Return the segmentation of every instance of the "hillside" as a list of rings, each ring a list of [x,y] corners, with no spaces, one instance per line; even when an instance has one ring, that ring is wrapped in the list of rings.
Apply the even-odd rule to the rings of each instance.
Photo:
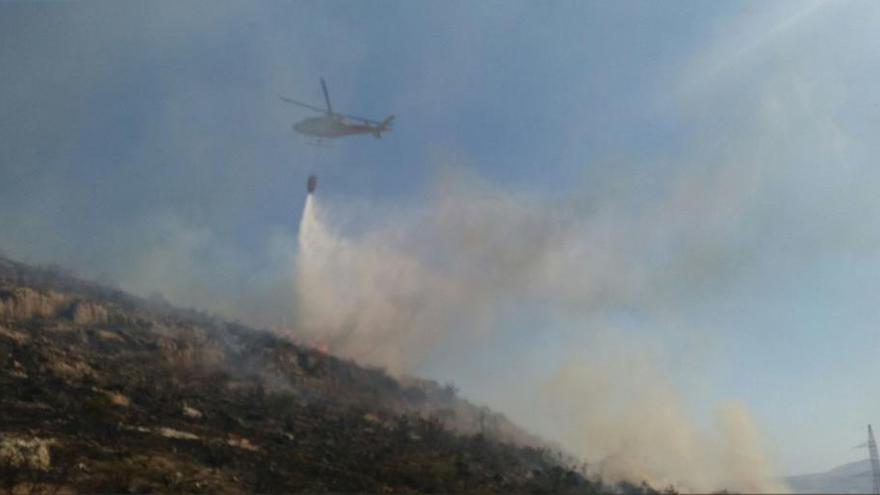
[[[871,465],[869,459],[864,459],[842,465],[821,473],[797,475],[785,479],[795,493],[872,493]]]
[[[154,300],[143,300],[113,289],[80,280],[58,269],[35,268],[0,257],[0,449],[0,489],[16,492],[289,492],[293,491],[442,492],[509,491],[594,493],[607,490],[637,492],[648,488],[634,485],[605,486],[584,476],[572,460],[552,451],[496,413],[458,398],[453,387],[416,379],[396,380],[380,370],[361,367],[275,335]]]

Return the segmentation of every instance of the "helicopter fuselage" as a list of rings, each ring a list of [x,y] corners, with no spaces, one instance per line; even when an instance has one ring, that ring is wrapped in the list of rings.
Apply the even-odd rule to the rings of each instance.
[[[293,129],[299,133],[320,138],[335,138],[349,135],[362,134],[371,134],[377,139],[381,138],[382,133],[391,130],[390,126],[395,116],[390,115],[380,122],[354,116],[337,113],[333,111],[325,82],[322,77],[321,86],[326,105],[326,110],[313,105],[282,96],[283,101],[323,113],[321,117],[310,117],[292,125]]]
[[[313,117],[305,119],[293,125],[293,129],[300,133],[325,138],[333,138],[356,134],[374,133],[378,130],[376,126],[354,122],[337,115],[327,115],[319,117]]]

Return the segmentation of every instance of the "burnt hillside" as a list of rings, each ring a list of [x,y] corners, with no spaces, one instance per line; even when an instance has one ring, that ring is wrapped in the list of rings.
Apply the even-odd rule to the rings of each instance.
[[[289,492],[293,491],[442,492],[509,491],[594,493],[604,489],[598,481],[586,479],[568,459],[545,448],[500,415],[457,398],[453,387],[422,380],[395,380],[380,370],[361,367],[274,335],[153,300],[138,299],[119,291],[80,280],[55,268],[35,268],[0,257],[0,490],[15,492]],[[642,490],[631,486],[605,486],[604,490]]]

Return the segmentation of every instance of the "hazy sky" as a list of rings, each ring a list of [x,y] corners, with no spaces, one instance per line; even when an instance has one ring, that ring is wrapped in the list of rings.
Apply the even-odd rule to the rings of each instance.
[[[875,394],[880,340],[880,176],[872,157],[878,156],[880,49],[880,5],[875,2],[256,2],[153,2],[2,3],[0,15],[0,251],[32,262],[56,262],[141,293],[189,294],[184,303],[221,311],[232,289],[243,292],[242,317],[252,314],[285,277],[272,273],[295,233],[308,173],[318,172],[320,196],[359,213],[343,228],[353,232],[369,228],[370,215],[417,207],[425,196],[457,182],[433,180],[448,167],[465,170],[485,185],[563,205],[569,215],[608,219],[608,236],[644,270],[628,273],[626,298],[602,317],[607,325],[656,344],[698,419],[719,399],[745,402],[789,474],[825,469],[866,455],[850,447],[864,441],[866,423],[880,423],[880,395]],[[503,410],[506,399],[497,391],[511,362],[532,370],[559,358],[581,338],[565,329],[571,318],[538,335],[520,318],[521,330],[454,356],[434,356],[419,369],[423,374],[460,383],[464,392]],[[395,130],[378,141],[366,135],[339,141],[331,151],[308,146],[289,126],[310,113],[278,101],[279,94],[320,103],[320,76],[326,77],[336,110],[377,118],[396,113]],[[533,324],[548,324],[536,308]]]

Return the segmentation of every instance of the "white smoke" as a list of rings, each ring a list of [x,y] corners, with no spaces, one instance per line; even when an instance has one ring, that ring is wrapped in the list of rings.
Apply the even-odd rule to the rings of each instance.
[[[602,196],[592,207],[573,199],[546,201],[530,195],[498,191],[474,177],[449,170],[436,181],[425,205],[374,218],[361,235],[342,235],[343,208],[307,198],[300,227],[297,266],[297,325],[311,340],[328,345],[333,352],[400,373],[416,371],[419,365],[444,350],[463,350],[508,331],[501,317],[513,308],[541,307],[563,316],[577,332],[588,335],[600,333],[595,318],[628,308],[660,306],[693,294],[725,278],[740,261],[733,238],[725,250],[722,223],[737,219],[735,214],[718,218],[693,204],[705,199],[712,182],[677,181],[641,209],[623,212],[616,201]],[[562,444],[572,452],[600,466],[607,480],[645,480],[661,487],[671,483],[680,489],[702,491],[725,488],[764,491],[784,491],[784,486],[773,481],[775,473],[747,412],[740,405],[720,407],[716,427],[698,429],[656,356],[639,341],[607,340],[599,343],[602,353],[562,363],[547,381],[516,379],[514,395],[543,399],[527,401],[526,426]],[[747,211],[740,195],[727,184],[725,212]],[[704,224],[699,236],[688,231],[695,222]]]
[[[685,402],[652,354],[633,346],[622,348],[607,341],[603,351],[565,363],[545,385],[540,394],[551,427],[543,426],[584,459],[597,459],[596,470],[606,481],[643,480],[658,488],[672,486],[681,491],[704,493],[723,488],[746,493],[783,493],[788,490],[775,471],[775,466],[749,413],[741,403],[731,401],[716,405],[714,423],[708,428],[699,428],[684,406]]]

